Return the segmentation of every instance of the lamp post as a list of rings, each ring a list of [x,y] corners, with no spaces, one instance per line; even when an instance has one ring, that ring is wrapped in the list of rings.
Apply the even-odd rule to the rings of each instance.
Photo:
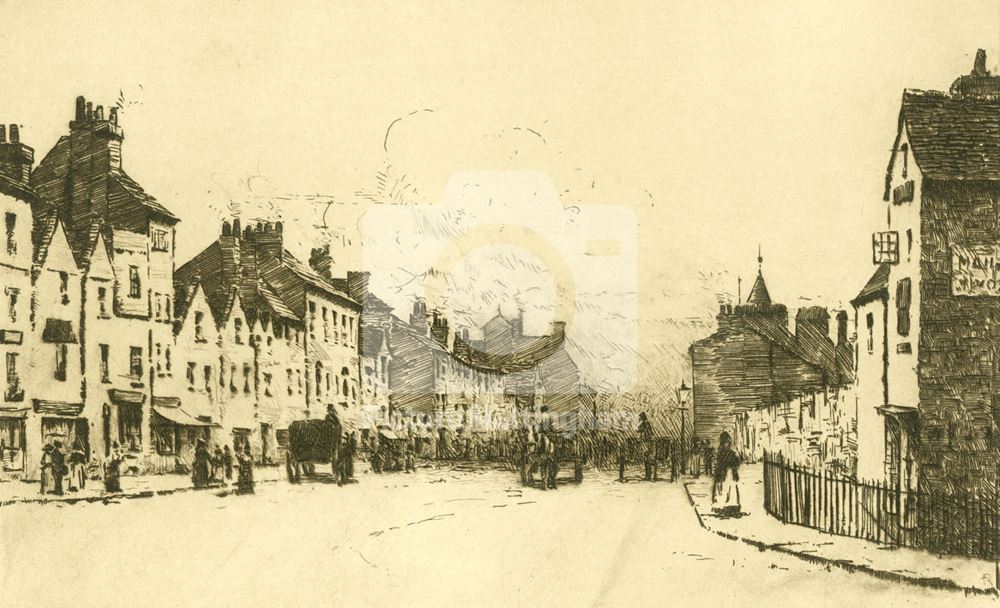
[[[682,384],[676,389],[677,401],[677,408],[680,409],[681,417],[680,440],[681,445],[680,454],[681,475],[686,473],[686,457],[687,451],[685,427],[685,419],[686,405],[691,392],[691,388],[687,387],[685,382],[682,378]]]

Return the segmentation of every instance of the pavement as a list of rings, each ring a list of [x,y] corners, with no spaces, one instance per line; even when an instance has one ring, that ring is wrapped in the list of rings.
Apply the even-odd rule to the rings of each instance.
[[[124,475],[120,478],[121,492],[105,492],[102,480],[88,480],[85,489],[70,492],[65,484],[63,495],[39,494],[39,482],[8,481],[0,482],[0,508],[22,503],[37,504],[72,504],[80,502],[102,502],[123,499],[146,498],[196,490],[192,484],[190,475],[171,474]],[[275,466],[263,466],[254,468],[254,480],[256,484],[265,483],[272,483],[284,478],[284,468]],[[235,470],[234,478],[231,484],[215,485],[197,490],[219,490],[228,487],[235,487]]]
[[[688,497],[702,527],[722,537],[743,542],[764,551],[773,551],[792,555],[810,562],[867,574],[887,581],[917,585],[929,588],[962,591],[969,595],[997,595],[997,562],[956,556],[939,556],[917,549],[888,546],[850,537],[832,535],[807,527],[783,523],[765,512],[763,497],[762,464],[742,465],[740,472],[741,516],[728,518],[713,514],[711,507],[711,481],[707,475],[684,482]]]

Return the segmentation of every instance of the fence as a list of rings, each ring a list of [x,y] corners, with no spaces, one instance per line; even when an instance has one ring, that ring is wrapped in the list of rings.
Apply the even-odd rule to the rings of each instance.
[[[786,461],[780,454],[765,454],[763,468],[765,510],[772,516],[785,523],[805,526],[833,534],[858,538],[884,544],[922,548],[939,554],[953,554],[1000,560],[1000,510],[995,496],[969,492],[949,494],[905,490],[882,482],[866,483]]]

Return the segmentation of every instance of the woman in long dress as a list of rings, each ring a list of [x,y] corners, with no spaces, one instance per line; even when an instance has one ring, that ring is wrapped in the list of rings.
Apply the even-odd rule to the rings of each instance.
[[[122,458],[119,444],[115,442],[109,459],[106,464],[104,478],[105,490],[108,492],[121,492],[120,477],[120,473]]]
[[[242,452],[237,449],[238,469],[238,474],[237,493],[242,494],[254,494],[253,463],[251,449],[249,443],[246,443]]]
[[[731,438],[727,432],[723,432],[720,436],[713,476],[713,512],[725,517],[738,516],[741,512],[741,508],[738,483],[739,479],[739,457],[731,448]]]

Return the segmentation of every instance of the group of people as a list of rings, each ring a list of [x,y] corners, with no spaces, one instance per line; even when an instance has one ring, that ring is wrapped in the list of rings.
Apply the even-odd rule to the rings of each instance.
[[[235,450],[235,457],[228,444],[223,447],[216,446],[214,452],[210,451],[204,438],[199,438],[196,443],[192,473],[192,481],[195,488],[202,488],[231,483],[234,469],[234,460],[237,467],[237,493],[245,494],[254,493],[253,462],[251,448],[249,443],[244,443]]]
[[[64,486],[68,477],[68,490],[74,492],[85,488],[87,475],[86,470],[88,459],[86,452],[79,441],[74,442],[72,450],[67,454],[63,452],[63,443],[58,439],[44,445],[41,462],[40,493],[60,495],[64,494]]]

